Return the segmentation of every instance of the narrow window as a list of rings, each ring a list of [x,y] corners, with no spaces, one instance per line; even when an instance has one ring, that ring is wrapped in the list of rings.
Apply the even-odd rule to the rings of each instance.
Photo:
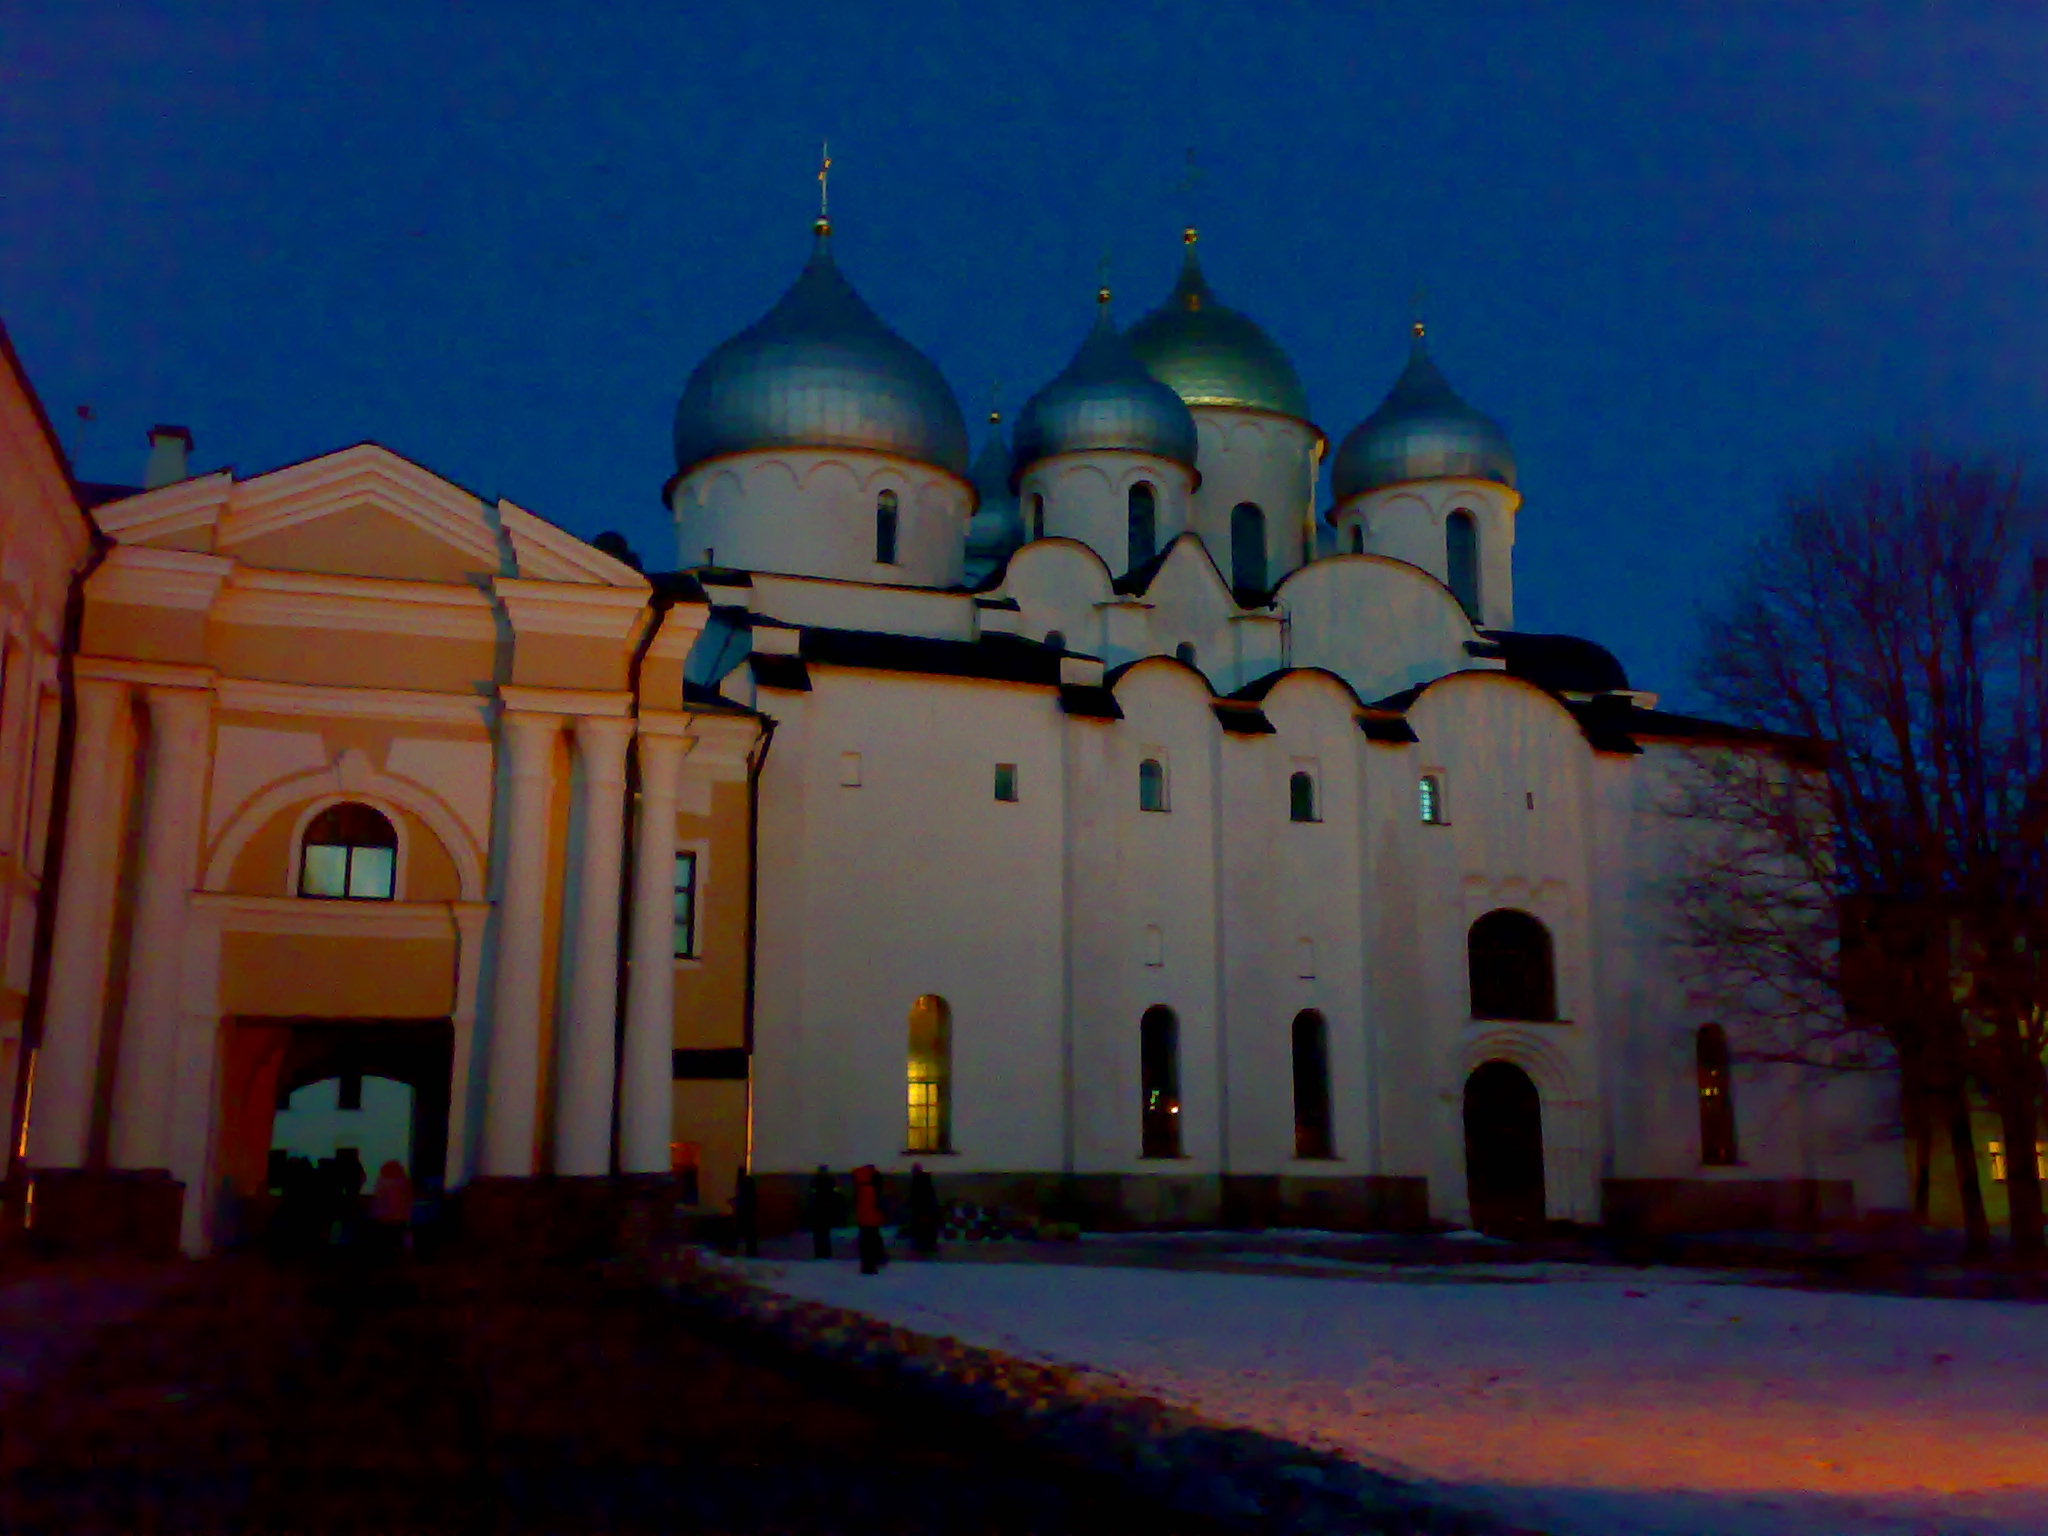
[[[1034,540],[1042,539],[1045,535],[1045,499],[1042,493],[1034,493],[1031,498],[1030,507],[1030,537]]]
[[[1350,529],[1350,552],[1363,554],[1364,550],[1364,533],[1362,524],[1354,523]]]
[[[1177,1020],[1170,1008],[1155,1006],[1145,1011],[1141,1021],[1142,1154],[1146,1158],[1173,1158],[1181,1155],[1180,1102],[1178,1087],[1178,1057]]]
[[[1168,809],[1166,791],[1165,771],[1161,760],[1148,757],[1139,764],[1139,791],[1140,807],[1142,811],[1164,812]]]
[[[1729,1047],[1725,1031],[1717,1023],[1702,1026],[1696,1033],[1696,1067],[1702,1163],[1711,1166],[1731,1166],[1738,1162]]]
[[[345,1072],[338,1077],[337,1106],[338,1111],[360,1112],[363,1106],[363,1075],[359,1072]]]
[[[862,783],[862,761],[860,752],[842,752],[841,758],[840,783],[842,787],[860,787]]]
[[[1128,567],[1134,569],[1152,560],[1157,552],[1156,523],[1156,495],[1150,483],[1140,481],[1131,487],[1128,498]]]
[[[1440,779],[1434,775],[1423,775],[1418,782],[1420,819],[1424,824],[1441,825],[1446,823],[1444,798]]]
[[[1480,611],[1479,540],[1476,520],[1470,511],[1459,509],[1451,513],[1446,527],[1447,547],[1448,586],[1469,617],[1477,623]]]
[[[1190,642],[1180,642],[1175,649],[1175,658],[1191,667],[1197,666],[1197,648]]]
[[[1268,585],[1265,516],[1257,505],[1247,502],[1234,507],[1231,516],[1232,585],[1241,601],[1252,596],[1264,597]]]
[[[1327,1039],[1327,1029],[1322,1015],[1317,1010],[1304,1010],[1295,1017],[1292,1027],[1292,1058],[1295,1116],[1295,1157],[1328,1159],[1333,1156]]]
[[[1290,819],[1295,822],[1313,822],[1318,820],[1314,777],[1308,771],[1297,770],[1290,776],[1289,787]]]
[[[673,955],[677,958],[689,958],[697,955],[698,862],[696,852],[677,852],[674,857],[672,882],[673,894]]]
[[[390,900],[394,897],[396,842],[395,828],[381,812],[361,803],[345,802],[326,808],[309,823],[302,842],[299,893],[303,896],[337,899]]]
[[[909,1014],[907,1152],[942,1152],[951,1150],[950,1081],[950,1008],[943,998],[927,995],[918,997]]]
[[[1556,1007],[1552,941],[1545,926],[1532,915],[1513,909],[1497,909],[1479,918],[1468,932],[1468,964],[1471,1016],[1476,1019],[1524,1021],[1556,1021]]]
[[[1044,641],[1047,648],[1057,652],[1064,652],[1066,648],[1066,640],[1062,631],[1055,629],[1047,632]]]
[[[884,490],[878,495],[876,511],[876,562],[883,564],[896,564],[898,559],[898,496],[893,490]]]
[[[997,763],[994,770],[994,798],[1001,802],[1016,802],[1018,798],[1017,765],[1013,763]]]

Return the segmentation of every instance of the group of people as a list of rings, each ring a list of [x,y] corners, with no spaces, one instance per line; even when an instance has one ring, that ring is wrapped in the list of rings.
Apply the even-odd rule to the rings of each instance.
[[[270,1184],[278,1198],[269,1223],[269,1243],[280,1255],[303,1256],[326,1248],[363,1246],[382,1256],[397,1256],[409,1250],[414,1207],[414,1189],[403,1165],[396,1159],[385,1160],[367,1202],[364,1197],[368,1174],[356,1149],[345,1147],[318,1162],[297,1154],[285,1154],[275,1163]]]
[[[853,1169],[852,1217],[856,1232],[856,1249],[862,1275],[876,1275],[890,1261],[884,1236],[886,1213],[882,1176],[872,1164]],[[911,1165],[906,1209],[900,1228],[913,1253],[930,1259],[937,1256],[943,1213],[933,1178],[918,1164]],[[820,1164],[809,1182],[803,1209],[804,1225],[812,1237],[814,1258],[830,1260],[834,1233],[848,1213],[839,1183],[827,1165]],[[759,1216],[758,1191],[753,1175],[742,1170],[738,1176],[733,1205],[740,1247],[747,1257],[759,1257]]]

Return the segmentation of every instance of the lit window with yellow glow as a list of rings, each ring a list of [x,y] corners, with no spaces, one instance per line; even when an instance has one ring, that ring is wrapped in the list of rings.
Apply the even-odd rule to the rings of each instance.
[[[950,1150],[950,1009],[944,999],[931,995],[919,996],[910,1011],[907,1062],[907,1128],[905,1150],[912,1152],[942,1152]]]

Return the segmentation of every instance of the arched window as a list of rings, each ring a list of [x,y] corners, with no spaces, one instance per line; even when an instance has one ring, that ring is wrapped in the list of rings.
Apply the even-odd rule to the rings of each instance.
[[[1152,560],[1157,552],[1156,493],[1149,483],[1141,481],[1131,487],[1128,498],[1128,567],[1134,569]]]
[[[1181,1156],[1177,1021],[1171,1009],[1157,1005],[1145,1011],[1141,1021],[1142,1153],[1146,1158],[1171,1158]]]
[[[1702,1026],[1696,1033],[1696,1068],[1700,1121],[1701,1163],[1715,1166],[1735,1165],[1738,1159],[1729,1047],[1725,1031],[1717,1023]]]
[[[1498,909],[1481,916],[1467,934],[1471,1016],[1476,1019],[1528,1021],[1555,1021],[1556,1013],[1552,944],[1546,927],[1532,915],[1513,909]]]
[[[1295,1157],[1300,1158],[1329,1158],[1333,1156],[1326,1024],[1317,1010],[1304,1010],[1296,1015],[1292,1027],[1292,1059],[1295,1124]]]
[[[1296,822],[1314,822],[1318,820],[1316,801],[1316,787],[1313,775],[1306,770],[1296,770],[1289,778],[1289,797],[1290,819]]]
[[[1418,785],[1419,815],[1422,823],[1436,825],[1445,824],[1447,820],[1445,803],[1440,779],[1436,775],[1426,774],[1420,777]]]
[[[914,1152],[941,1152],[951,1150],[950,1086],[951,1049],[949,1004],[938,996],[928,995],[918,997],[909,1012],[907,1065],[908,1111],[905,1151]]]
[[[1042,493],[1035,493],[1031,496],[1029,535],[1032,540],[1042,539],[1045,535],[1045,499]]]
[[[307,827],[302,842],[299,895],[312,897],[366,900],[390,900],[394,897],[397,838],[392,824],[380,811],[363,804],[345,801],[322,810]]]
[[[876,562],[883,564],[896,564],[898,560],[898,530],[899,518],[897,494],[892,490],[884,490],[879,493],[876,509]]]
[[[1364,553],[1364,532],[1362,524],[1354,523],[1350,529],[1350,551],[1354,553]]]
[[[1168,808],[1164,765],[1159,759],[1147,758],[1139,764],[1139,798],[1141,811],[1165,812]]]
[[[1064,652],[1066,648],[1066,640],[1062,631],[1056,629],[1047,631],[1044,640],[1046,647],[1057,652]]]
[[[1232,586],[1241,598],[1253,594],[1264,595],[1268,585],[1265,517],[1258,505],[1247,502],[1234,506],[1231,517]]]
[[[1448,587],[1475,624],[1480,614],[1480,569],[1478,528],[1473,513],[1461,508],[1451,513],[1446,524]]]
[[[1197,665],[1197,650],[1194,644],[1190,642],[1180,642],[1175,649],[1175,658],[1192,667]]]

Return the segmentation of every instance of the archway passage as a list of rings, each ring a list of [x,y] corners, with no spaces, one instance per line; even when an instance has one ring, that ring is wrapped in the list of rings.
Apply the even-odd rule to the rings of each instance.
[[[1480,1065],[1469,1077],[1464,1089],[1463,1112],[1468,1194],[1473,1226],[1482,1232],[1502,1236],[1528,1236],[1540,1231],[1546,1215],[1540,1095],[1525,1070],[1508,1061],[1494,1060]]]
[[[384,1078],[412,1088],[410,1173],[417,1191],[438,1192],[443,1186],[447,1157],[452,1080],[453,1030],[448,1020],[320,1020],[236,1018],[228,1024],[223,1094],[222,1175],[232,1186],[242,1213],[239,1237],[257,1236],[268,1212],[269,1154],[278,1107],[297,1089],[331,1078]]]

